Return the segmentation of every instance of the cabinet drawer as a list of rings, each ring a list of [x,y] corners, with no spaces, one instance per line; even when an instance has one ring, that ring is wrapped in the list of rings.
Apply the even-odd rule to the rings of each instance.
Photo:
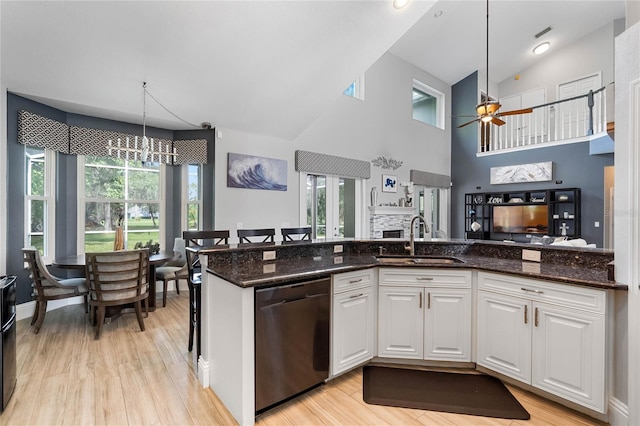
[[[375,280],[374,275],[374,269],[364,269],[366,270],[361,270],[336,274],[332,275],[333,289],[334,294],[362,287],[372,286]]]
[[[446,287],[467,288],[471,288],[471,271],[467,270],[460,270],[407,267],[405,268],[379,268],[380,280],[380,285],[434,287]]]
[[[525,298],[531,300],[544,302],[604,314],[606,306],[606,291],[592,288],[570,285],[558,282],[545,281],[492,273],[478,272],[478,289]]]

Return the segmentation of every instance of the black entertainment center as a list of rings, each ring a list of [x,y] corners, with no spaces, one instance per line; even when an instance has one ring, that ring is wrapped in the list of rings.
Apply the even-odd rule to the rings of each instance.
[[[581,212],[581,190],[577,188],[557,188],[544,190],[471,193],[465,194],[465,228],[466,238],[473,239],[511,240],[525,242],[536,236],[548,236],[574,238],[580,238]]]

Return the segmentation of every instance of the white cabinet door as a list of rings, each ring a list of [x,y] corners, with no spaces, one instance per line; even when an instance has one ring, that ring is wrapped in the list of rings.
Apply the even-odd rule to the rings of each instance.
[[[533,347],[532,351],[533,365],[532,385],[603,413],[605,405],[605,340],[605,325],[604,316],[592,313],[540,303],[534,305]]]
[[[380,286],[379,291],[378,356],[383,357],[412,358],[423,359],[423,288],[403,287],[392,287]]]
[[[425,328],[425,359],[432,360],[465,361],[471,361],[471,289],[453,289],[439,288],[435,289],[427,288],[426,293]]]
[[[375,330],[375,296],[373,286],[333,295],[333,333],[331,367],[333,377],[372,358],[374,354]]]
[[[477,364],[527,383],[531,383],[531,326],[530,328],[532,302],[524,299],[490,293],[492,292],[478,291],[477,332]]]

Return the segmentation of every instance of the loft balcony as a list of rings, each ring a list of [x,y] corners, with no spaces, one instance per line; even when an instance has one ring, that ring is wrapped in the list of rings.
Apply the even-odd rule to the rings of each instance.
[[[492,155],[528,149],[540,148],[578,142],[590,141],[590,154],[601,154],[613,152],[613,122],[607,122],[607,88],[603,87],[583,95],[535,106],[532,113],[527,114],[503,116],[499,118],[506,122],[503,126],[482,123],[480,129],[480,136],[478,146],[478,156]],[[613,86],[610,86],[610,96],[613,96]]]

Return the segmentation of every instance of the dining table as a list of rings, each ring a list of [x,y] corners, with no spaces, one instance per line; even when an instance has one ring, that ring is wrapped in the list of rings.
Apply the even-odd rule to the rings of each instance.
[[[180,253],[169,250],[162,250],[157,253],[150,254],[149,258],[150,272],[149,293],[155,297],[148,297],[148,310],[153,312],[156,308],[156,267],[172,260],[179,259]],[[66,269],[85,270],[85,254],[78,254],[74,255],[57,258],[52,262],[52,266],[62,269]]]

